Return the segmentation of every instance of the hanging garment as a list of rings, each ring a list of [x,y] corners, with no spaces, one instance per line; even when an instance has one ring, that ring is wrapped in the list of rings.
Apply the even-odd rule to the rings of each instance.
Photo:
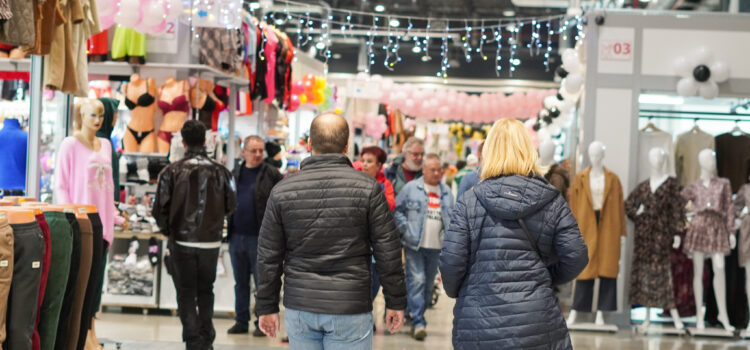
[[[742,218],[739,232],[738,246],[737,244],[739,266],[747,268],[750,263],[750,215],[746,213],[742,215],[743,210],[746,206],[750,207],[750,184],[746,184],[741,187],[737,193],[736,198],[734,203],[737,216]]]
[[[681,233],[685,225],[684,202],[680,195],[680,188],[676,178],[670,177],[653,192],[649,179],[638,185],[634,191],[630,193],[625,203],[625,208],[627,215],[635,224],[635,233],[629,296],[631,305],[669,309],[675,308],[674,292],[670,266],[670,252],[674,237]],[[639,213],[641,206],[644,210]]]
[[[268,69],[267,58],[265,52],[265,43],[267,40],[267,32],[258,26],[256,26],[257,30],[256,50],[257,54],[254,83],[251,93],[252,100],[256,100],[258,98],[265,99],[269,96],[265,79]]]
[[[695,251],[709,254],[720,253],[727,255],[730,253],[729,239],[730,229],[734,227],[734,205],[731,199],[731,191],[729,179],[714,177],[707,188],[700,179],[690,184],[683,189],[681,194],[684,199],[692,202],[692,209],[695,213],[689,225],[683,248],[687,253]]]
[[[663,131],[640,131],[639,134],[638,145],[639,149],[638,160],[638,182],[648,178],[650,175],[651,166],[649,162],[649,152],[656,147],[664,149],[668,157],[666,162],[664,171],[670,175],[674,175],[674,157],[672,135]]]
[[[670,259],[673,282],[675,305],[681,317],[685,317],[694,316],[696,313],[695,300],[693,288],[693,262],[684,252],[681,248],[670,250]],[[683,230],[680,235],[683,243],[687,231]]]
[[[35,30],[35,44],[25,49],[25,54],[36,55],[46,55],[50,53],[52,42],[58,26],[62,25],[65,21],[58,5],[58,0],[46,0],[35,6],[34,10]]]
[[[59,12],[65,20],[64,24],[55,27],[55,31],[51,42],[49,54],[45,56],[44,67],[44,71],[45,86],[50,89],[55,90],[59,90],[66,93],[74,93],[79,89],[78,74],[75,70],[76,69],[75,40],[73,28],[74,25],[79,25],[84,19],[83,9],[79,0],[58,0]]]
[[[9,0],[0,0],[0,24],[12,18],[13,14],[11,11],[10,5],[8,1]]]
[[[567,199],[568,191],[570,184],[569,174],[558,162],[552,165],[544,176],[547,181],[551,184]]]
[[[71,256],[73,248],[73,232],[65,214],[61,212],[43,212],[51,233],[51,260],[46,289],[42,306],[38,328],[40,338],[41,350],[53,350],[62,309],[66,287],[70,276]]]
[[[5,21],[0,21],[0,42],[16,46],[34,45],[36,39],[35,30],[34,11],[35,1],[29,0],[8,0],[10,10],[12,17]]]
[[[681,186],[685,186],[699,178],[700,174],[700,166],[698,162],[698,154],[705,149],[715,149],[715,142],[713,136],[700,130],[686,132],[678,136],[675,147],[675,165],[676,175]]]
[[[23,224],[11,224],[14,237],[14,252],[13,277],[8,301],[7,320],[7,336],[2,349],[31,349],[37,310],[37,301],[42,273],[42,262],[44,255],[44,240],[40,227],[36,221]]]
[[[8,299],[11,288],[14,266],[14,249],[13,245],[14,241],[12,226],[5,221],[0,221],[0,345],[6,340],[6,317],[8,305]]]
[[[569,192],[569,203],[572,211],[578,222],[583,237],[588,247],[589,262],[586,268],[576,279],[581,280],[589,280],[601,277],[616,278],[619,272],[620,244],[620,237],[626,235],[624,201],[621,184],[617,175],[605,168],[605,183],[603,204],[601,214],[601,223],[597,224],[597,219],[592,200],[590,185],[590,174],[591,166],[576,175]]]
[[[55,341],[63,343],[63,349],[70,350],[76,350],[78,344],[79,334],[82,322],[82,313],[91,272],[94,244],[93,229],[90,219],[81,217],[77,219],[79,224],[81,235],[81,250],[78,280],[75,288],[76,292],[74,296],[69,318],[67,319],[68,327],[68,333],[61,339],[59,338]]]
[[[90,37],[87,41],[87,53],[89,57],[89,60],[96,61],[102,61],[106,60],[109,51],[108,44],[108,32],[104,30]]]
[[[89,277],[81,310],[81,317],[77,344],[75,350],[83,350],[87,336],[87,334],[96,311],[94,307],[102,291],[101,286],[101,279],[103,276],[103,254],[105,242],[102,237],[103,229],[98,213],[89,213],[88,218],[92,228],[92,250]]]
[[[729,179],[732,193],[736,193],[742,185],[748,182],[750,173],[750,135],[746,134],[735,135],[731,133],[727,133],[715,137],[716,149],[716,156],[718,176]]]
[[[120,156],[116,149],[115,145],[112,141],[112,133],[114,128],[113,124],[118,112],[119,100],[106,97],[100,97],[98,101],[101,101],[104,107],[104,112],[102,125],[96,133],[96,136],[102,138],[109,140],[112,149],[111,152],[113,180],[114,194],[114,201],[119,203],[119,160]]]
[[[37,214],[36,219],[41,231],[44,241],[44,253],[42,261],[42,270],[39,289],[36,317],[34,325],[34,330],[32,340],[32,350],[41,350],[40,336],[37,328],[39,324],[41,316],[41,312],[47,286],[51,261],[51,237],[50,228],[43,214]]]
[[[81,262],[82,242],[80,225],[74,213],[65,213],[66,218],[71,227],[72,237],[72,241],[71,262],[69,271],[69,275],[63,299],[54,345],[54,350],[65,350],[67,345],[67,337],[69,333],[70,325],[70,317],[77,293],[78,282]],[[42,345],[45,350],[51,349],[52,344],[46,343]]]
[[[0,189],[5,190],[24,190],[26,178],[26,163],[27,153],[28,133],[21,128],[19,120],[8,118],[3,121],[3,126],[0,130],[0,156],[0,165],[3,169],[0,172]]]
[[[73,53],[77,86],[77,90],[69,92],[78,97],[88,97],[88,68],[87,41],[93,34],[101,32],[99,21],[99,17],[96,6],[96,0],[80,0],[83,13],[83,21],[79,24],[74,24],[73,29]]]
[[[223,71],[227,71],[238,76],[242,66],[242,39],[241,31],[234,29],[212,28],[199,28],[196,30],[199,38],[200,49],[199,52],[199,62]]]
[[[264,49],[261,54],[261,65],[264,61],[267,66],[265,74],[265,81],[267,93],[265,100],[266,104],[272,104],[275,98],[276,92],[276,87],[275,80],[276,70],[277,48],[279,44],[279,40],[276,35],[272,27],[267,25],[263,29],[266,36],[266,40]]]
[[[133,29],[117,25],[114,35],[111,47],[111,56],[113,60],[120,61],[127,60],[131,58],[138,60],[141,64],[145,63],[146,51],[146,35],[138,32]]]

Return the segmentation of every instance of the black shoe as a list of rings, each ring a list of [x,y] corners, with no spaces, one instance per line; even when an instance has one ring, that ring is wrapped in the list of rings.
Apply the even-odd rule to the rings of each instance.
[[[264,337],[266,336],[260,329],[256,327],[254,331],[253,332],[253,337]]]
[[[246,334],[249,332],[248,327],[247,325],[239,324],[240,323],[236,323],[226,332],[229,334]]]

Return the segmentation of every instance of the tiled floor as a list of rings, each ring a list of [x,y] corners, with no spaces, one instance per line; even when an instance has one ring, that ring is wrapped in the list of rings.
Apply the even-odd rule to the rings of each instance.
[[[113,340],[121,343],[123,350],[180,350],[185,348],[180,342],[181,336],[181,326],[178,317],[106,312],[102,314],[96,325],[97,333],[101,340]],[[750,340],[723,340],[668,336],[643,336],[634,334],[629,330],[623,330],[616,334],[602,334],[579,332],[571,333],[575,349],[649,350],[685,350],[689,349],[708,350],[729,350],[750,349]],[[423,342],[417,342],[410,338],[407,328],[395,335],[384,335],[381,320],[378,325],[378,330],[374,338],[374,349],[405,350],[436,350],[451,349],[451,326],[453,301],[443,295],[436,307],[428,311],[426,317],[429,323],[427,339]],[[232,350],[247,349],[268,350],[288,348],[288,344],[281,343],[280,339],[254,338],[250,335],[227,335],[226,330],[233,324],[233,320],[226,316],[215,318],[215,324],[217,335],[215,350]],[[376,305],[376,315],[382,315],[383,305],[380,297]],[[105,344],[105,349],[116,349],[115,344],[109,342]]]

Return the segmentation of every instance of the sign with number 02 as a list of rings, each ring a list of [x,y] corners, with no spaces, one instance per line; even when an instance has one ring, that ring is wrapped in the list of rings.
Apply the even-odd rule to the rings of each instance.
[[[633,60],[633,42],[630,40],[607,40],[602,42],[602,44],[600,47],[600,56],[602,60],[629,61]]]

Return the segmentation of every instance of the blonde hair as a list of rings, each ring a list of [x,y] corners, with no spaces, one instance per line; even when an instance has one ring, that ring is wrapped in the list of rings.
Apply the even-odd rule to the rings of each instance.
[[[105,111],[103,103],[97,99],[83,98],[76,98],[74,103],[73,124],[74,130],[80,130],[82,127],[82,113],[81,109],[83,105],[88,104],[92,105],[94,109],[94,113],[100,116],[104,114]]]
[[[542,174],[537,164],[538,156],[537,152],[525,127],[520,121],[508,119],[501,119],[496,122],[491,129],[485,142],[482,153],[483,157],[481,169],[481,180],[506,175],[516,175],[529,176],[535,174]]]

